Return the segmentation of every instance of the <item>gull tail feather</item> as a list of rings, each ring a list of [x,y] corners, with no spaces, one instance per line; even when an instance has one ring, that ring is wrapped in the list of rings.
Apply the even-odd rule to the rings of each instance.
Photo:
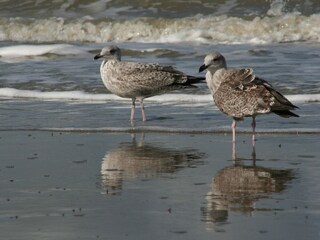
[[[274,110],[276,111],[271,111],[274,113],[280,116],[285,118],[294,117],[298,117],[300,116],[288,110]]]
[[[201,77],[189,76],[188,74],[187,79],[188,80],[184,83],[187,85],[200,83],[204,83],[206,79],[204,78],[206,77]]]

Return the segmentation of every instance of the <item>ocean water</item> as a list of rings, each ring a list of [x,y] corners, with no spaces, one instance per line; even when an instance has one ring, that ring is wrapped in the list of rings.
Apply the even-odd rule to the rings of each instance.
[[[319,109],[320,93],[319,71],[320,59],[320,30],[318,22],[320,21],[320,4],[315,0],[304,3],[300,1],[236,1],[219,1],[215,4],[210,1],[124,1],[120,0],[100,1],[36,1],[28,0],[18,4],[12,1],[0,1],[0,130],[13,130],[48,129],[62,131],[135,131],[203,132],[230,131],[231,119],[219,112],[214,105],[208,89],[205,84],[199,84],[197,89],[173,92],[145,100],[147,117],[150,121],[141,124],[140,109],[136,111],[137,120],[133,128],[129,120],[130,108],[130,100],[120,98],[109,93],[102,84],[99,73],[100,61],[93,61],[93,56],[105,45],[116,44],[123,49],[123,60],[131,61],[152,62],[174,66],[190,75],[203,76],[197,72],[207,52],[215,50],[224,53],[230,67],[252,67],[257,75],[267,80],[284,94],[300,108],[296,112],[301,118],[283,119],[273,115],[262,116],[258,118],[258,131],[264,132],[313,133],[320,133]],[[239,124],[239,131],[250,132],[250,120]]]

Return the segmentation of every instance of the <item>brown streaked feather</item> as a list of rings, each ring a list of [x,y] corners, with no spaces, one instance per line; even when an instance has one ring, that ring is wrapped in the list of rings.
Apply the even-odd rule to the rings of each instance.
[[[225,74],[219,76],[222,81],[214,95],[215,102],[221,111],[235,118],[240,119],[244,117],[273,112],[283,117],[299,116],[289,111],[298,108],[291,103],[291,102],[275,89],[266,81],[256,77],[253,73],[252,69],[230,69],[222,71]]]
[[[288,109],[289,110],[293,110],[298,108],[298,107],[294,105],[282,94],[274,88],[273,87],[271,84],[264,80],[260,78],[256,77],[255,82],[258,86],[258,84],[262,84],[266,89],[270,91],[270,93],[280,102],[282,106],[286,106]]]

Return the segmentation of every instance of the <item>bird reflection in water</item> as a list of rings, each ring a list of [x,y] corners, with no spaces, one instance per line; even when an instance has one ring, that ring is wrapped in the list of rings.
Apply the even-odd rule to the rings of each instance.
[[[237,158],[236,149],[236,143],[234,142],[232,142],[232,160],[236,161],[240,160]],[[255,140],[253,140],[252,143],[252,153],[251,153],[253,164],[255,164],[256,160],[256,155],[255,144]]]
[[[294,178],[294,174],[293,170],[287,169],[282,170],[256,166],[256,154],[254,146],[253,148],[251,166],[244,165],[240,160],[234,161],[234,165],[222,169],[212,178],[211,190],[206,197],[206,206],[201,208],[202,220],[206,222],[220,223],[224,223],[228,221],[229,212],[238,212],[250,216],[255,211],[271,211],[276,209],[256,208],[255,204],[258,200],[270,198],[270,193],[278,193],[283,191],[286,187],[288,182]]]
[[[203,159],[204,154],[195,149],[183,149],[179,150],[162,147],[156,144],[149,144],[144,142],[144,134],[142,134],[141,139],[137,140],[135,135],[132,135],[132,141],[120,143],[118,147],[107,152],[103,158],[101,168],[102,188],[105,193],[113,195],[117,194],[121,194],[122,189],[124,184],[124,180],[129,179],[141,179],[145,180],[158,177],[164,174],[170,174],[175,173],[181,169],[191,167],[195,167],[203,164]]]

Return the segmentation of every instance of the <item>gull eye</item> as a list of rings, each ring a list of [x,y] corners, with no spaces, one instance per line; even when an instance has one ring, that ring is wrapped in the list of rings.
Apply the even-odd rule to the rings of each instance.
[[[218,59],[220,58],[217,57],[213,58],[214,63],[215,62],[219,60]]]
[[[115,54],[116,50],[115,52],[115,49],[111,49],[109,52],[112,54]]]

